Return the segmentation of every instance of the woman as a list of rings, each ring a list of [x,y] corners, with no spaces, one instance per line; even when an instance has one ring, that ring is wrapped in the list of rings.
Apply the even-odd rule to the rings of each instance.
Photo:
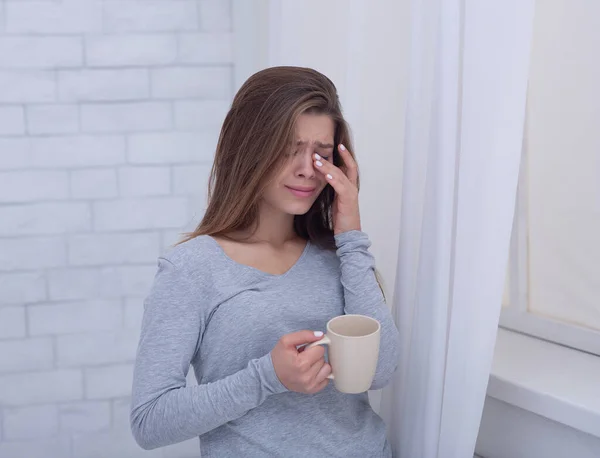
[[[281,67],[266,69],[252,76],[240,89],[223,124],[213,167],[207,212],[196,230],[160,260],[153,287],[147,297],[134,375],[131,423],[135,439],[146,450],[200,436],[201,457],[391,457],[383,422],[370,408],[367,392],[354,396],[338,392],[327,380],[331,370],[321,345],[304,351],[302,346],[320,339],[327,320],[345,313],[369,315],[381,323],[381,350],[372,389],[382,388],[392,378],[398,355],[398,335],[375,275],[374,260],[368,251],[369,241],[361,229],[358,205],[358,173],[334,84],[326,76],[307,68]],[[189,366],[193,366],[199,386],[185,386]]]

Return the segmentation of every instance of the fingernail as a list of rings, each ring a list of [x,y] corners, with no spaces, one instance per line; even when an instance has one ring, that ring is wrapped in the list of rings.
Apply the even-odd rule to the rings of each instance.
[[[319,331],[314,331],[315,338],[316,337],[321,337],[323,336],[323,332]]]
[[[321,156],[315,153],[314,155],[315,159],[319,160],[322,159]]]
[[[316,161],[316,165],[319,167],[320,167],[324,164],[320,161]]]
[[[327,174],[326,177],[331,180],[333,178],[331,174]]]
[[[340,150],[346,150],[345,146],[342,144],[339,145]]]

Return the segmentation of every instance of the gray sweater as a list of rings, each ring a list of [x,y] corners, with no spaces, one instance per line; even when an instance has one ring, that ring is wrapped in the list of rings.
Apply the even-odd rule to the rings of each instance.
[[[321,392],[311,395],[288,391],[275,374],[270,352],[281,336],[304,329],[325,331],[327,320],[344,313],[369,315],[381,322],[381,341],[379,361],[372,389],[379,389],[388,383],[396,367],[399,352],[397,331],[374,274],[374,260],[368,250],[370,243],[365,233],[353,230],[336,236],[337,251],[324,250],[308,243],[301,257],[291,269],[282,275],[273,275],[232,261],[212,237],[201,236],[177,246],[159,260],[154,284],[146,301],[133,381],[131,424],[134,437],[143,448],[150,449],[200,436],[201,458],[324,457],[391,457],[383,421],[370,407],[367,393],[351,395],[338,392],[331,383]],[[186,387],[186,377],[191,364],[199,385]]]

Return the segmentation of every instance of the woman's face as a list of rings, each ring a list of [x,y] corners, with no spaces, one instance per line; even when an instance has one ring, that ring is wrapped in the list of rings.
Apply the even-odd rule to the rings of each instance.
[[[326,185],[325,178],[314,169],[313,156],[315,152],[326,160],[333,160],[334,123],[329,116],[322,114],[304,114],[299,117],[296,125],[295,142],[287,153],[290,157],[283,169],[275,178],[263,195],[263,203],[275,209],[291,215],[298,215],[305,214],[310,208]]]

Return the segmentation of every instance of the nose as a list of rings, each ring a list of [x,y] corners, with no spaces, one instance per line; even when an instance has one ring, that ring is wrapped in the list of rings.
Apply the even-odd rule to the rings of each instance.
[[[299,151],[295,158],[295,176],[307,179],[313,179],[316,173],[314,169],[312,157],[312,151],[308,148],[302,151]]]

